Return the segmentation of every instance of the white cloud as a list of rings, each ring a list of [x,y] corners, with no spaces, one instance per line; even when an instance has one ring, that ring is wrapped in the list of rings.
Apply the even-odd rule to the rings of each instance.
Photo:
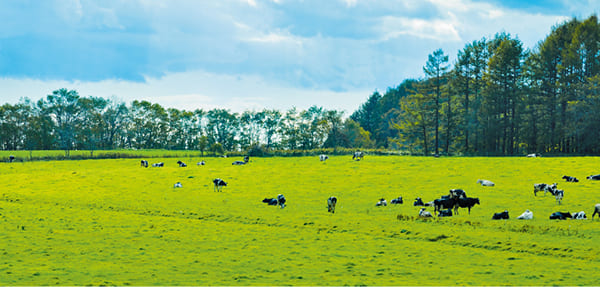
[[[419,38],[436,40],[442,42],[450,42],[461,41],[461,38],[456,28],[456,23],[450,20],[439,19],[427,20],[422,19],[401,17],[386,16],[381,18],[380,29],[382,35],[382,39],[386,41],[395,38],[403,36],[413,36]]]

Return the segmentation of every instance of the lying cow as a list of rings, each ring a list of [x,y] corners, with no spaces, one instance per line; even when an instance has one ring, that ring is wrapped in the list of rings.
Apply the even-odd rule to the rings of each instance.
[[[452,215],[452,211],[451,209],[448,209],[444,210],[440,210],[438,214],[438,217],[451,217]]]
[[[277,202],[280,207],[283,208],[285,207],[286,199],[282,194],[278,194],[277,198]]]
[[[401,196],[398,196],[400,197],[391,200],[390,203],[391,204],[403,204],[403,200]]]
[[[425,208],[421,208],[419,212],[419,217],[430,218],[432,217],[432,214],[428,211],[425,210]]]
[[[141,160],[141,165],[142,167],[146,167],[147,168],[149,164],[147,160]]]
[[[387,201],[383,198],[382,197],[379,201],[379,202],[376,203],[376,206],[387,206]]]
[[[527,157],[533,158],[537,157],[541,157],[541,154],[537,153],[533,153],[531,154],[527,154],[526,158]]]
[[[483,186],[495,186],[494,182],[487,180],[478,179],[477,182],[477,184],[481,184]]]
[[[537,196],[537,192],[545,191],[544,192],[544,196],[547,192],[549,192],[554,195],[556,190],[557,190],[557,183],[554,183],[551,185],[543,183],[537,183],[539,184],[534,184],[534,196]]]
[[[528,220],[529,220],[533,219],[533,213],[529,210],[527,209],[524,213],[517,217],[517,219]]]
[[[571,213],[567,212],[553,212],[549,217],[549,219],[553,220],[556,219],[560,220],[564,220],[567,218],[572,218],[572,217]]]
[[[187,167],[187,165],[183,162],[179,160],[178,159],[177,163],[179,166],[180,167]]]
[[[587,217],[584,211],[580,211],[580,212],[573,213],[572,215],[572,219],[576,219],[580,220],[581,219],[587,219]]]
[[[509,219],[509,214],[507,210],[504,211],[500,213],[494,213],[493,217],[491,218],[494,220],[505,219]]]
[[[160,163],[156,163],[152,164],[152,167],[164,167],[164,163],[162,162],[158,162]]]
[[[202,160],[202,161],[197,163],[198,166],[204,166],[206,164],[204,160]]]
[[[181,182],[178,182],[174,184],[174,188],[181,188],[182,186]]]
[[[561,178],[564,179],[567,181],[565,182],[579,182],[579,180],[575,177],[565,175]]]
[[[269,205],[277,205],[278,203],[277,204],[277,199],[275,198],[266,198],[261,202],[266,203]]]
[[[587,177],[585,177],[589,180],[600,180],[600,174],[596,175],[591,175]]]
[[[321,162],[322,162],[326,161],[329,157],[327,155],[323,154],[321,154],[320,156],[319,154],[319,158]]]
[[[337,198],[334,196],[330,196],[327,201],[328,207],[328,212],[335,213],[335,209],[337,202]]]

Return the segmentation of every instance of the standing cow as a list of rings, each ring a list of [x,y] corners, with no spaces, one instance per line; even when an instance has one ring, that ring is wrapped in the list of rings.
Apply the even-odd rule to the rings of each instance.
[[[335,213],[335,209],[337,202],[337,198],[334,196],[330,196],[327,201],[328,207],[328,212]]]

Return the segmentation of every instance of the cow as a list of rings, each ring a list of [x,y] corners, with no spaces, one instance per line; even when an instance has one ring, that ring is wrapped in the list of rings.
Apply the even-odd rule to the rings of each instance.
[[[181,188],[182,186],[181,182],[178,182],[174,184],[174,188]]]
[[[507,210],[504,211],[500,213],[494,213],[493,217],[491,218],[494,220],[505,219],[509,219],[509,214]]]
[[[557,201],[560,206],[562,200],[564,196],[564,190],[556,190],[554,193],[556,201]]]
[[[328,212],[335,213],[335,209],[337,202],[337,198],[334,196],[330,196],[327,201],[328,207]]]
[[[529,210],[527,209],[524,213],[517,217],[517,219],[528,220],[529,220],[533,219],[533,213]]]
[[[158,162],[160,163],[156,163],[152,164],[152,167],[164,167],[164,162]]]
[[[380,202],[377,202],[375,206],[387,206],[387,201],[383,198],[382,198],[378,201]]]
[[[269,205],[277,205],[277,199],[275,198],[266,198],[261,202],[266,203]]]
[[[444,210],[440,210],[438,214],[438,217],[451,217],[452,215],[452,211],[451,209],[448,209]]]
[[[591,180],[600,180],[600,174],[596,174],[598,175],[591,175],[587,177],[586,178],[586,179]]]
[[[234,165],[244,165],[247,163],[243,161],[235,161],[231,164]]]
[[[354,152],[352,160],[353,159],[358,161],[363,159],[364,155],[365,154],[361,151],[357,151],[355,152]]]
[[[572,218],[572,217],[571,213],[567,212],[553,212],[549,217],[549,219],[553,220],[556,219],[560,220],[564,220],[567,218]]]
[[[600,203],[598,204],[596,204],[594,208],[594,212],[592,216],[592,221],[593,219],[593,217],[597,214],[599,214],[599,218],[600,216]]]
[[[249,161],[249,156],[247,155],[245,155],[243,159],[244,161],[244,162],[248,163]]]
[[[213,179],[214,187],[213,191],[216,191],[221,192],[223,186],[227,186],[227,183],[223,180],[219,178]]]
[[[466,198],[466,192],[464,190],[460,189],[452,189],[449,191],[450,197],[457,199],[460,198]]]
[[[434,203],[434,212],[437,212],[443,209],[447,209],[452,208],[456,205],[457,199],[458,198],[450,197],[449,198],[445,198],[435,199],[433,203]]]
[[[432,214],[430,212],[425,210],[425,208],[421,208],[419,212],[419,217],[427,218],[431,218],[432,216]]]
[[[180,167],[187,167],[187,165],[183,162],[179,160],[178,159],[177,163],[179,166]]]
[[[141,165],[142,167],[146,167],[147,169],[148,165],[149,165],[147,160],[141,160],[140,166]]]
[[[492,181],[486,180],[478,179],[476,183],[479,184],[481,184],[483,186],[495,186],[495,185]]]
[[[418,197],[415,199],[415,203],[414,201],[413,206],[425,206],[425,205],[420,197]]]
[[[530,153],[532,154],[527,154],[526,158],[527,157],[532,158],[538,157],[541,157],[541,154],[537,153]]]
[[[205,165],[205,161],[203,160],[199,162],[196,164],[199,166],[204,166]]]
[[[572,219],[579,219],[577,220],[583,219],[587,219],[587,217],[584,211],[579,211],[581,212],[572,213]]]
[[[323,154],[319,155],[319,158],[321,162],[325,162],[329,157],[327,155]]]
[[[579,180],[575,177],[565,175],[561,178],[564,179],[567,181],[565,182],[579,182]]]
[[[277,199],[277,204],[282,208],[284,208],[285,207],[286,199],[282,194],[278,194]]]
[[[479,198],[459,198],[457,199],[457,203],[454,207],[455,214],[459,215],[458,214],[458,211],[459,207],[462,208],[468,208],[468,212],[470,215],[470,209],[476,204],[480,204]]]
[[[15,156],[13,155],[9,155],[9,163],[11,163],[15,160]]]
[[[402,196],[398,196],[400,197],[391,200],[390,203],[391,204],[403,204],[403,201]]]
[[[537,196],[537,192],[539,192],[544,191],[544,195],[548,192],[549,192],[554,195],[555,195],[555,191],[557,190],[557,183],[554,183],[551,185],[543,183],[537,183],[539,184],[534,184],[534,196]]]

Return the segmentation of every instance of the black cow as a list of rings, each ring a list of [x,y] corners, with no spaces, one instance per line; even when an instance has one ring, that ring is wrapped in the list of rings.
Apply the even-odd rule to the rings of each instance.
[[[412,204],[415,206],[424,206],[424,204],[421,198],[419,197],[418,197],[414,200],[416,201]]]
[[[227,183],[223,180],[219,178],[217,178],[213,180],[214,185],[214,189],[212,190],[216,191],[221,192],[223,186],[227,186]]]
[[[599,218],[600,216],[600,203],[598,204],[596,204],[594,210],[594,212],[592,216],[592,221],[594,217],[597,214],[599,214]]]
[[[444,210],[440,210],[438,214],[438,217],[451,217],[452,215],[452,211],[451,209],[448,209]]]
[[[179,166],[180,167],[187,167],[187,165],[183,162],[179,160],[178,159],[177,163]]]
[[[549,219],[555,220],[554,219],[564,220],[567,218],[572,218],[572,216],[570,212],[553,212],[549,217]]]
[[[146,167],[147,168],[149,164],[147,160],[141,160],[141,165],[142,167]]]
[[[600,174],[596,175],[591,175],[587,177],[585,177],[589,180],[600,180]]]
[[[454,207],[457,202],[456,198],[451,197],[449,198],[442,198],[434,200],[434,212],[437,212],[443,209],[455,208]]]
[[[335,209],[337,202],[337,198],[334,196],[330,196],[327,201],[328,205],[328,212],[335,213]]]
[[[579,180],[575,177],[565,175],[561,178],[564,179],[567,181],[565,182],[579,182]]]
[[[504,211],[500,213],[494,213],[493,217],[491,218],[494,220],[505,219],[509,219],[509,214],[507,210]]]
[[[390,203],[391,204],[403,204],[403,200],[401,196],[398,196],[400,197],[391,200]]]
[[[470,209],[476,204],[480,204],[479,198],[458,198],[457,201],[457,203],[454,208],[455,214],[459,215],[458,214],[458,208],[468,208],[468,212],[470,215]]]
[[[266,198],[261,202],[266,203],[269,205],[277,205],[278,203],[277,204],[277,199],[275,198]]]

